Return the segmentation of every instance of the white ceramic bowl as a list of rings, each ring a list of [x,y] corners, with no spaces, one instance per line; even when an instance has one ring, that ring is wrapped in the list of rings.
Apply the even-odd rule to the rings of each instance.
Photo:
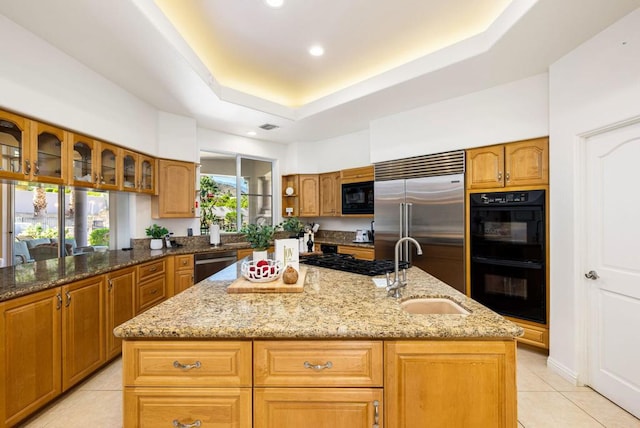
[[[278,261],[270,259],[255,261],[246,260],[241,263],[241,273],[243,277],[252,282],[268,282],[276,280],[281,275],[283,270],[282,263]]]

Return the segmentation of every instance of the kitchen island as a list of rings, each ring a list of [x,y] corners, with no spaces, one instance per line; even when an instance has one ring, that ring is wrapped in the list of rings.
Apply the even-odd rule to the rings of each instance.
[[[408,270],[408,283],[401,300],[421,297],[450,299],[469,311],[468,315],[428,315],[407,313],[383,288],[377,288],[370,277],[320,268],[309,268],[303,293],[228,294],[225,289],[240,275],[238,263],[117,327],[114,335],[123,338],[124,427],[151,426],[201,426],[268,427],[359,427],[468,426],[516,427],[515,340],[522,329],[417,268]]]

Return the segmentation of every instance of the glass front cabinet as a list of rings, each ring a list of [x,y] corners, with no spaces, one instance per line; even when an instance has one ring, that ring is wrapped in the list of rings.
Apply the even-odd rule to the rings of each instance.
[[[122,185],[122,189],[128,191],[134,191],[152,194],[155,194],[155,159],[151,157],[127,150],[122,150],[123,180]]]
[[[0,177],[21,180],[26,180],[24,169],[26,157],[28,156],[30,140],[29,136],[30,126],[28,119],[0,110]]]
[[[72,149],[70,157],[71,167],[70,166],[71,176],[69,182],[72,186],[89,187],[108,190],[119,190],[119,147],[106,143],[78,134],[71,134],[71,147]]]

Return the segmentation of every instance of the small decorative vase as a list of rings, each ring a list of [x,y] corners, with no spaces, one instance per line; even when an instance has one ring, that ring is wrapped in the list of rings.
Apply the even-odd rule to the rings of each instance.
[[[267,258],[267,250],[263,250],[259,251],[258,250],[254,250],[252,259],[253,261],[266,260]]]
[[[154,250],[158,250],[163,248],[163,243],[162,239],[151,239],[150,242],[150,249]]]

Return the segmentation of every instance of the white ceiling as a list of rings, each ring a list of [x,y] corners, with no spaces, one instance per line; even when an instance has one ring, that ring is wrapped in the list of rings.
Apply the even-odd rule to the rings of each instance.
[[[365,129],[371,120],[420,106],[545,72],[550,64],[623,16],[640,6],[640,0],[513,0],[487,31],[390,69],[378,68],[383,71],[364,80],[356,78],[336,85],[317,100],[288,103],[302,105],[292,108],[285,102],[224,80],[214,75],[203,54],[190,45],[153,0],[88,1],[84,0],[0,0],[0,13],[37,35],[160,110],[196,118],[199,126],[244,136],[251,130],[258,131],[256,138],[279,142],[315,141]],[[323,34],[335,43],[332,34],[344,34],[340,60],[334,64],[348,66],[369,63],[356,54],[359,37],[368,40],[376,27],[381,33],[375,37],[392,37],[405,18],[386,23],[390,4],[407,15],[438,17],[437,0],[286,0],[291,3],[312,5],[325,16],[331,16],[331,26]],[[224,22],[239,23],[238,9],[247,13],[247,8],[254,7],[261,11],[243,32],[244,42],[248,49],[257,49],[280,64],[284,55],[278,48],[284,34],[271,34],[261,0],[160,0],[201,7],[218,7],[215,14]],[[285,38],[310,39],[312,26],[289,26]],[[312,75],[318,79],[326,77],[323,73],[297,69],[301,65],[293,64],[288,72]],[[456,0],[459,9],[478,4],[478,0]],[[364,3],[369,6],[365,25],[358,26]],[[256,129],[262,123],[272,123],[281,127],[271,131]],[[241,4],[231,9],[236,15],[227,17],[221,5]],[[300,21],[310,12],[308,8],[300,7],[295,9]],[[375,27],[376,18],[381,24]]]

